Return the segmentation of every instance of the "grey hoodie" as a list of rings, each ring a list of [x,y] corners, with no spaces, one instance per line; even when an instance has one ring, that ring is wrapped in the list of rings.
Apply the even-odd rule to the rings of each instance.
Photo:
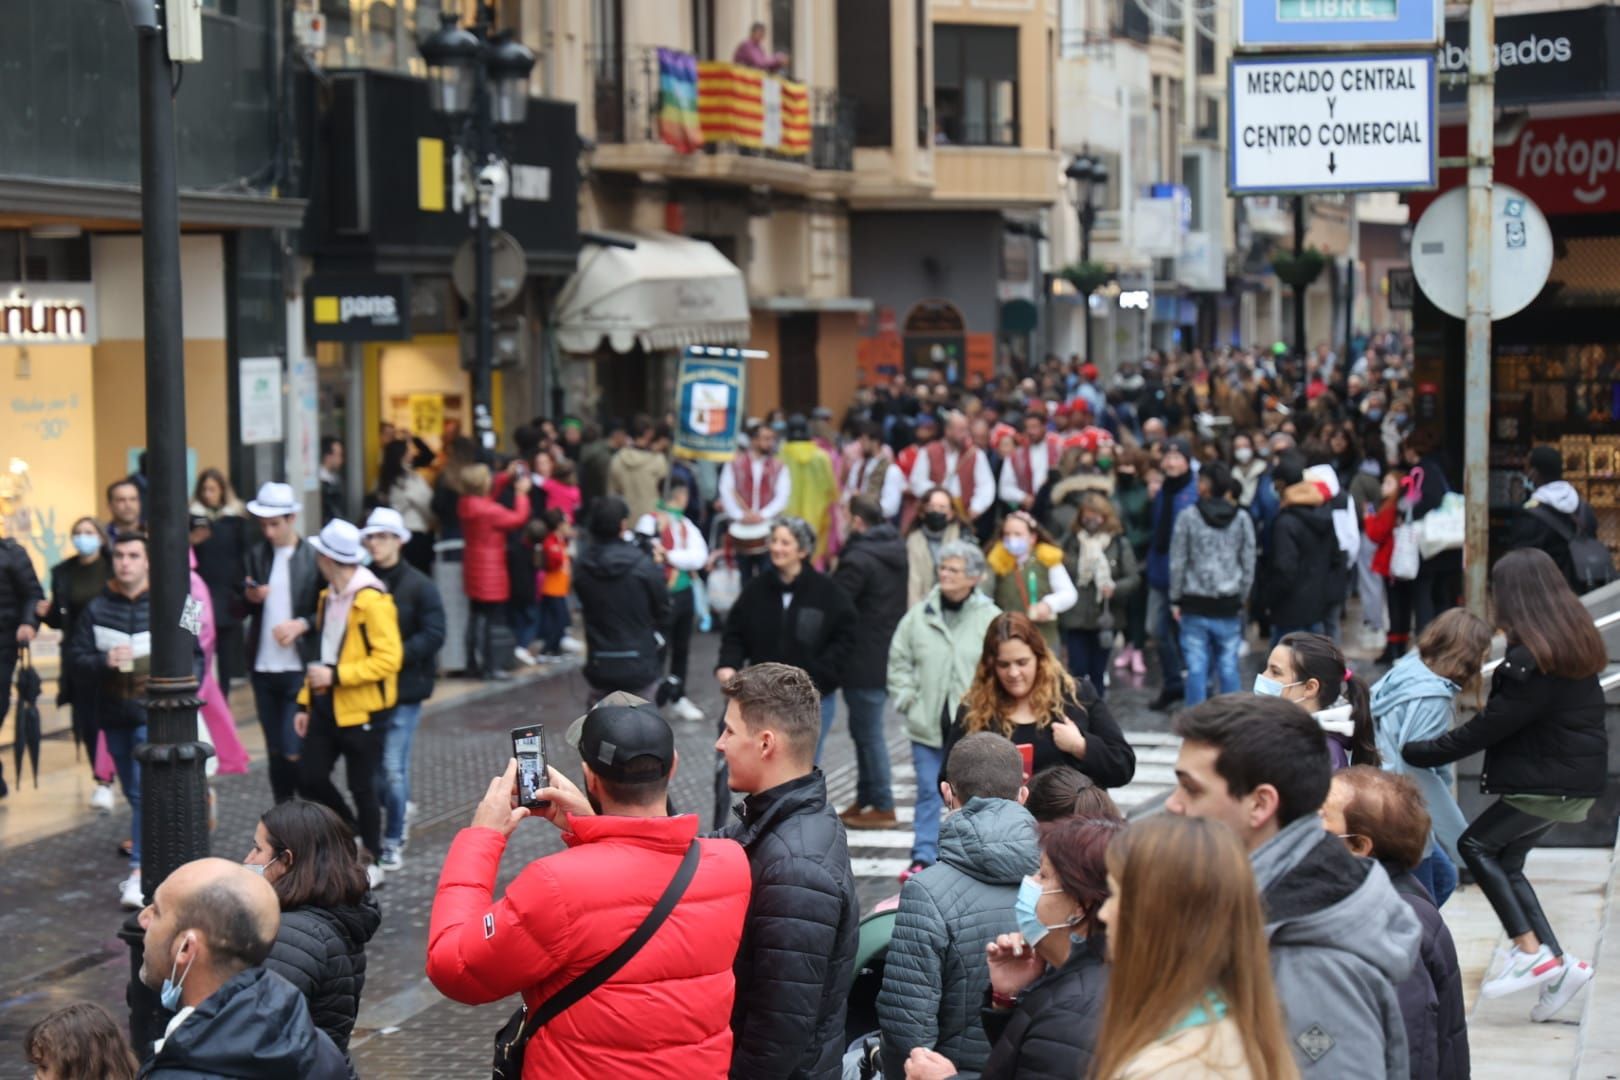
[[[1307,814],[1287,826],[1250,855],[1261,892],[1277,995],[1284,1007],[1287,1032],[1300,1071],[1326,1077],[1380,1077],[1403,1080],[1409,1077],[1409,1057],[1403,1016],[1395,987],[1410,974],[1421,945],[1421,928],[1410,908],[1393,889],[1384,870],[1374,862],[1353,857],[1338,838],[1325,831],[1317,814]]]
[[[1018,929],[1013,909],[1020,881],[1040,867],[1035,821],[1021,805],[1005,799],[975,798],[942,821],[939,840],[940,860],[904,883],[877,1006],[887,1076],[904,1076],[904,1063],[913,1047],[931,1048],[953,1061],[962,1080],[977,1078],[991,1048],[980,1021],[981,1000],[989,979],[985,948],[998,935]]]
[[[1454,716],[1454,700],[1461,688],[1426,667],[1417,651],[1406,655],[1371,688],[1370,707],[1376,722],[1376,737],[1384,770],[1410,775],[1421,789],[1433,823],[1434,836],[1454,862],[1460,862],[1456,844],[1467,823],[1453,793],[1452,766],[1422,767],[1406,765],[1400,753],[1405,743],[1439,738],[1451,730]]]
[[[1252,519],[1227,499],[1201,498],[1190,513],[1183,513],[1176,518],[1170,545],[1170,600],[1190,614],[1227,617],[1238,614],[1249,595],[1255,570],[1256,546]]]

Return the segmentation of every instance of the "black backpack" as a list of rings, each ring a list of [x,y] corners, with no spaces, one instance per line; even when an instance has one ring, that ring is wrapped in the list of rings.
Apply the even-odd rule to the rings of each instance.
[[[1563,571],[1576,593],[1589,592],[1609,583],[1616,577],[1612,554],[1607,546],[1595,536],[1582,534],[1577,526],[1577,518],[1543,506],[1536,506],[1527,511],[1548,526],[1563,543],[1566,550],[1565,558],[1559,560],[1557,552],[1548,551]]]

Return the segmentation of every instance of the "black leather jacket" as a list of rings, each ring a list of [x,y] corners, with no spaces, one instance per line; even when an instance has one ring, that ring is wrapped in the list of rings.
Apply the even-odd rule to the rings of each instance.
[[[320,592],[325,585],[316,563],[316,551],[301,537],[289,563],[292,599],[291,608],[293,617],[304,620],[309,629],[298,641],[299,652],[306,663],[317,659],[319,642],[315,629],[315,618]],[[269,542],[261,539],[248,549],[245,559],[246,577],[259,584],[268,585],[273,565],[273,553]],[[261,632],[267,632],[270,628],[262,626],[263,605],[246,604],[250,622],[246,640],[249,669],[256,663]]]

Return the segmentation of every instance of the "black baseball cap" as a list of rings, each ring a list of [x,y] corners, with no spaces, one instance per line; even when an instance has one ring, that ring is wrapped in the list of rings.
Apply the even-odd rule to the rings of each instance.
[[[643,701],[637,704],[600,703],[585,715],[580,731],[578,746],[582,761],[601,777],[622,782],[637,782],[667,777],[673,766],[675,749],[673,731],[654,706]]]

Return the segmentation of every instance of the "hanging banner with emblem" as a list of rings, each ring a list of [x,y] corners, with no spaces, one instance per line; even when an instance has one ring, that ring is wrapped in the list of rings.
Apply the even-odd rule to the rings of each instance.
[[[737,452],[746,392],[746,357],[740,350],[695,348],[686,350],[680,361],[677,383],[677,427],[674,454],[683,458],[723,462],[731,460]]]

